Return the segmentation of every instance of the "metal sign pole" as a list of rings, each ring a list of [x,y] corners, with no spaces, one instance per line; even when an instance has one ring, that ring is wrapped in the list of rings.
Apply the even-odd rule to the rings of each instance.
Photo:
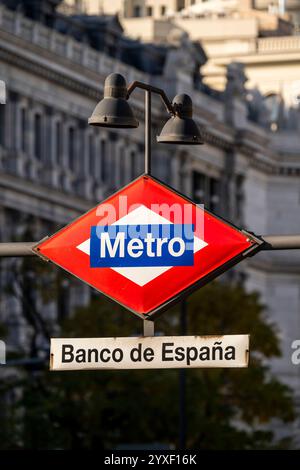
[[[179,372],[179,449],[186,449],[187,421],[186,398],[186,369],[180,369]],[[183,298],[180,305],[180,333],[183,337],[187,335],[187,302],[185,298]]]
[[[146,90],[145,93],[145,174],[150,176],[151,172],[151,94],[150,90]]]
[[[148,320],[143,320],[143,330],[144,334],[142,334],[146,337],[150,336],[154,336],[154,321]]]

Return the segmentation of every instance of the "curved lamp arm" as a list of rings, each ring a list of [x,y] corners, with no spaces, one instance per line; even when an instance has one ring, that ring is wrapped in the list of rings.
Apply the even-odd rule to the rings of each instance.
[[[127,91],[127,99],[129,98],[133,91],[137,88],[139,88],[149,92],[153,92],[154,93],[160,95],[161,98],[167,110],[170,114],[175,115],[175,110],[172,104],[168,98],[165,92],[161,89],[145,83],[138,81],[134,81],[128,86]]]
[[[145,174],[151,174],[151,93],[158,94],[161,98],[168,112],[169,113],[174,116],[175,114],[175,109],[164,91],[161,89],[145,83],[138,81],[134,81],[128,86],[127,91],[127,100],[135,89],[138,88],[145,90],[145,154]]]

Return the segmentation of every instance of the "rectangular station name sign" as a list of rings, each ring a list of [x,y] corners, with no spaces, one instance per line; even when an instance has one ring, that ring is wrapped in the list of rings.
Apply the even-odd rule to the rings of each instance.
[[[164,336],[142,337],[94,338],[51,338],[50,365],[51,370],[135,369],[185,368],[248,367],[249,351],[249,335],[228,335],[224,336]]]

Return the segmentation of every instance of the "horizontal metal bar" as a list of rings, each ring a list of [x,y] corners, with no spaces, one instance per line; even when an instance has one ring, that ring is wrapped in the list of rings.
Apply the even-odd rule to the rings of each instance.
[[[262,245],[262,250],[283,250],[300,249],[300,234],[296,235],[270,235],[262,236],[262,238],[265,242],[266,243]]]
[[[35,256],[35,254],[32,250],[32,248],[39,242],[16,242],[14,243],[0,243],[0,257],[16,257]]]
[[[300,234],[298,235],[265,235],[260,238],[265,242],[261,246],[260,250],[281,250],[300,249]],[[13,243],[0,243],[0,257],[16,257],[35,256],[35,253],[32,251],[33,247],[39,242],[15,242]]]

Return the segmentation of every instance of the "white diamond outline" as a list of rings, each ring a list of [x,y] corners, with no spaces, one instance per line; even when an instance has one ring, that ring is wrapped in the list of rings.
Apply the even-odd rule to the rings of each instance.
[[[123,276],[141,287],[145,286],[147,284],[165,272],[166,272],[176,266],[154,266],[156,267],[147,266],[145,267],[115,267],[109,268]],[[142,204],[137,208],[116,221],[111,225],[137,225],[172,224],[172,222],[153,211]],[[196,253],[207,246],[209,244],[198,237],[194,236],[194,253]],[[75,247],[89,256],[90,256],[90,237],[89,238],[77,246]]]

